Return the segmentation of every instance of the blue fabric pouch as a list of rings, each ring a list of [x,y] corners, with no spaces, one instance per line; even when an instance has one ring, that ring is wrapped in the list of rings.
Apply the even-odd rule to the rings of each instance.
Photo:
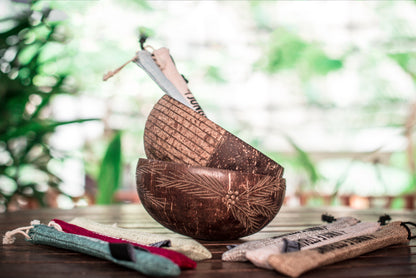
[[[52,227],[44,225],[33,225],[33,228],[29,230],[28,234],[30,238],[26,240],[35,244],[40,244],[52,246],[87,254],[99,258],[108,260],[115,263],[137,271],[143,274],[151,276],[176,276],[180,274],[180,270],[178,266],[171,261],[163,257],[149,253],[145,250],[136,248],[129,244],[111,244],[104,241],[100,240],[59,231]]]

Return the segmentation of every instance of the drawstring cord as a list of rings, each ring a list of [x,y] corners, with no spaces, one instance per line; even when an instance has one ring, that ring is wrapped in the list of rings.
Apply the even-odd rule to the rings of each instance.
[[[34,225],[40,225],[40,221],[38,220],[34,220],[30,222],[30,226],[17,228],[11,231],[6,232],[3,238],[3,239],[2,243],[5,245],[12,244],[14,243],[16,239],[15,235],[19,234],[24,236],[27,240],[31,239],[29,235],[29,231],[34,228]],[[59,231],[63,231],[60,225],[54,222],[55,221],[49,221],[48,226],[52,227]]]
[[[408,240],[415,239],[416,237],[416,235],[412,236],[412,234],[411,229],[407,226],[409,225],[415,227],[416,227],[416,224],[412,222],[402,222],[400,225],[404,227],[407,230],[408,234]]]
[[[19,234],[23,235],[26,239],[30,239],[29,232],[30,229],[34,228],[34,225],[39,225],[40,223],[40,221],[38,220],[34,220],[30,222],[30,226],[17,228],[11,231],[6,232],[3,238],[3,241],[2,241],[4,245],[11,244],[13,244],[15,241],[15,235]]]
[[[133,62],[138,59],[138,55],[136,54],[135,56],[118,68],[113,71],[109,71],[108,73],[103,76],[103,81],[105,81],[112,77],[120,71],[128,64],[131,62]],[[145,48],[149,48],[154,49],[150,46],[146,45],[146,46],[144,45],[148,37],[146,34],[141,32],[140,35],[139,42],[141,50],[148,50]]]
[[[128,64],[131,62],[132,62],[138,59],[138,56],[136,55],[128,61],[126,62],[121,66],[113,71],[110,71],[103,76],[103,81],[105,81],[112,77],[120,71]]]
[[[52,227],[56,229],[57,230],[62,232],[63,230],[61,226],[55,222],[54,221],[50,221],[48,224],[49,227]]]
[[[103,77],[103,81],[106,81],[115,75],[119,72],[126,66],[131,62],[133,62],[139,59],[138,55],[136,53],[136,55],[122,65],[116,69],[112,71],[107,72]],[[154,48],[151,45],[147,45],[143,47],[140,48],[144,51],[154,52]]]

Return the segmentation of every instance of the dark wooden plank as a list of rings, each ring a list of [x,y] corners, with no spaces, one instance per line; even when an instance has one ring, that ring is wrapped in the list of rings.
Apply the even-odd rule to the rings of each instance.
[[[223,262],[220,255],[227,250],[227,245],[239,243],[249,240],[263,238],[322,224],[320,218],[321,214],[326,212],[336,217],[345,216],[355,216],[364,221],[377,221],[379,216],[388,213],[395,220],[416,221],[416,214],[412,211],[388,211],[375,209],[367,210],[356,210],[345,208],[283,208],[276,218],[262,231],[254,235],[238,240],[216,242],[208,241],[199,241],[213,253],[213,259],[199,262],[196,270],[188,270],[181,273],[180,277],[194,278],[215,277],[256,277],[260,278],[277,277],[286,277],[276,272],[257,268],[249,262],[241,263]],[[32,245],[19,237],[13,245],[0,246],[0,277],[52,277],[77,276],[93,278],[98,277],[146,277],[135,272],[103,260],[74,252],[41,245]],[[31,220],[37,219],[46,224],[53,218],[68,220],[81,216],[102,223],[112,224],[117,222],[120,227],[139,229],[148,232],[170,235],[173,233],[164,228],[147,215],[143,208],[137,205],[124,205],[120,206],[98,206],[68,210],[44,209],[0,214],[0,231],[2,235],[7,231],[19,227],[29,225]],[[332,277],[336,278],[357,277],[416,277],[416,240],[412,240],[409,245],[395,245],[363,255],[353,259],[319,268],[306,273],[301,277]]]

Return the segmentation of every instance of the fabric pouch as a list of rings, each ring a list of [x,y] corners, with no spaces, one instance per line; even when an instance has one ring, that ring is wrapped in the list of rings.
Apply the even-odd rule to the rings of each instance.
[[[269,269],[273,269],[273,267],[268,264],[268,260],[269,256],[274,255],[302,250],[305,250],[318,247],[338,241],[354,237],[372,233],[378,230],[381,224],[374,222],[364,222],[341,229],[329,231],[313,235],[306,236],[293,241],[297,248],[292,248],[292,250],[288,250],[287,246],[289,241],[285,238],[281,238],[281,240],[276,240],[274,243],[262,248],[247,251],[246,256],[253,264],[259,267]]]
[[[355,237],[339,241],[316,248],[301,251],[276,255],[272,255],[268,258],[268,262],[276,271],[292,277],[297,277],[303,273],[312,269],[322,266],[352,258],[394,244],[407,244],[411,236],[410,229],[402,222],[396,221],[384,226],[374,233]]]
[[[198,261],[212,258],[211,252],[198,242],[190,238],[170,236],[169,237],[164,235],[146,233],[142,231],[134,229],[127,229],[109,225],[101,224],[85,218],[75,218],[68,223],[70,223],[84,228],[99,234],[122,239],[141,244],[148,245],[165,240],[169,239],[171,243],[171,247],[166,247],[166,249],[173,250],[183,254],[193,260]]]
[[[343,217],[338,219],[334,222],[329,224],[312,227],[302,230],[273,237],[260,240],[250,241],[246,242],[235,247],[227,251],[222,254],[222,261],[247,261],[246,254],[247,251],[256,249],[264,247],[273,244],[277,241],[281,241],[282,238],[285,238],[289,240],[295,240],[299,238],[316,234],[337,229],[344,228],[349,226],[354,225],[360,221],[356,218],[350,217]]]
[[[144,245],[129,241],[121,239],[114,238],[103,235],[101,235],[73,224],[68,223],[64,221],[57,219],[53,219],[50,224],[57,224],[64,232],[74,234],[85,236],[102,240],[111,243],[119,243],[130,244],[146,250],[153,254],[162,256],[170,260],[176,264],[182,269],[194,269],[196,266],[196,262],[187,257],[181,253],[175,251],[157,247]]]
[[[171,261],[161,256],[152,254],[146,250],[137,248],[129,244],[113,244],[100,240],[87,237],[67,233],[56,230],[55,228],[40,224],[35,224],[31,226],[17,229],[7,233],[3,239],[3,244],[10,244],[14,242],[13,234],[23,234],[26,238],[26,240],[34,244],[39,244],[51,246],[69,250],[82,253],[110,261],[123,266],[137,271],[145,275],[152,276],[177,276],[181,273],[179,267]]]

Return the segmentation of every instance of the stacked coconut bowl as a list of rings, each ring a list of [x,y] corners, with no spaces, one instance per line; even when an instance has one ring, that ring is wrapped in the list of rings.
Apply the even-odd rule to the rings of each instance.
[[[139,159],[136,176],[138,194],[144,207],[151,216],[162,225],[175,232],[195,238],[207,240],[221,240],[236,239],[258,232],[275,217],[282,205],[285,193],[285,181],[282,177],[283,167],[243,141],[192,109],[176,100],[168,95],[164,95],[154,106],[147,119],[144,134],[144,145],[147,159]]]

